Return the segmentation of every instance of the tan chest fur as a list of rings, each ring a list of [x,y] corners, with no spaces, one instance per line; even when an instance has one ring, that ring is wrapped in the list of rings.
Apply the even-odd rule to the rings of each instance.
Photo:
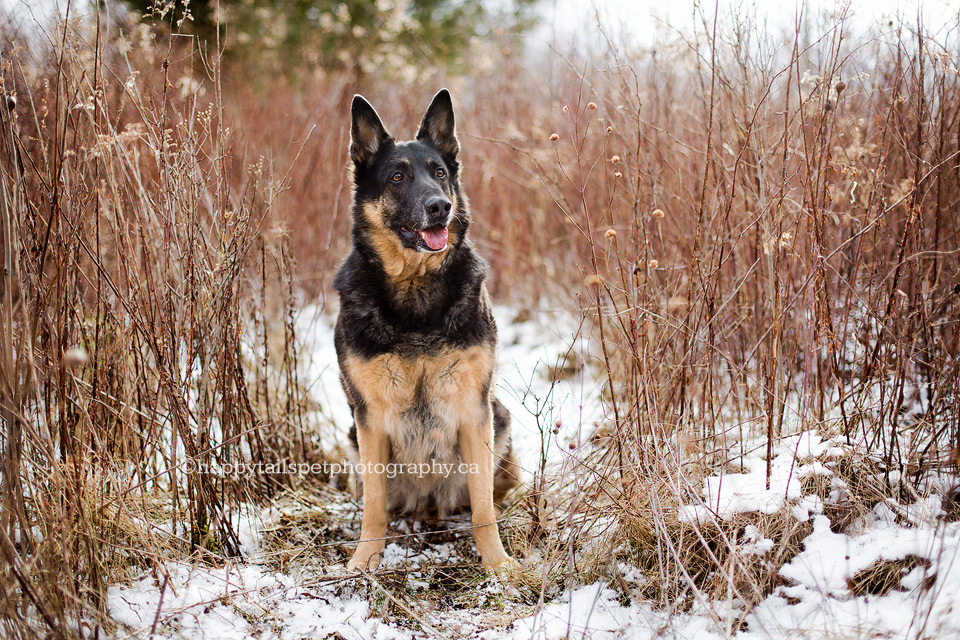
[[[368,359],[348,355],[345,364],[345,374],[362,397],[366,408],[366,418],[361,428],[383,431],[391,440],[393,458],[405,462],[421,462],[455,456],[457,433],[462,426],[478,427],[490,419],[489,390],[495,359],[494,349],[489,344],[460,350],[443,351],[436,355],[411,357],[387,354]]]

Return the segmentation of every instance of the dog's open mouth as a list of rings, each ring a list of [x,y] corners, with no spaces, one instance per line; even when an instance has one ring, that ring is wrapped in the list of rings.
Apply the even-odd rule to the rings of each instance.
[[[438,224],[419,230],[414,230],[407,227],[401,227],[401,232],[406,236],[414,240],[420,250],[432,252],[439,252],[446,248],[448,240],[448,227]]]

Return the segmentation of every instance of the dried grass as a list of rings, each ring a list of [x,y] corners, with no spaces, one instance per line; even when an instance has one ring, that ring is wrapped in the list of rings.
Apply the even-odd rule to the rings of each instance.
[[[290,251],[285,238],[263,233],[281,186],[239,155],[223,116],[218,61],[192,50],[189,39],[156,39],[149,30],[124,31],[72,19],[57,26],[44,46],[25,45],[23,34],[0,32],[4,97],[0,197],[3,210],[0,398],[3,456],[0,522],[0,621],[6,637],[74,637],[85,624],[110,624],[103,606],[107,587],[134,567],[161,573],[170,554],[212,562],[241,553],[235,526],[238,503],[264,501],[292,479],[258,472],[230,477],[202,468],[243,462],[323,460],[303,420],[305,400],[297,378]],[[176,93],[177,78],[194,80],[196,91]]]

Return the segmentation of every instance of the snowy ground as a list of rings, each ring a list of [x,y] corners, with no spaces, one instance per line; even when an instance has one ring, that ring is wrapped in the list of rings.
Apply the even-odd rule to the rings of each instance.
[[[295,566],[279,571],[264,547],[264,533],[276,523],[280,509],[247,514],[240,532],[249,557],[244,562],[215,568],[169,562],[165,574],[149,574],[110,589],[108,610],[118,623],[117,637],[192,638],[256,637],[263,638],[355,638],[472,637],[490,640],[505,638],[725,638],[960,638],[960,575],[960,525],[944,520],[939,497],[919,498],[907,506],[887,499],[840,534],[831,530],[824,504],[843,500],[846,486],[834,469],[846,450],[839,443],[807,433],[779,441],[767,490],[762,446],[744,456],[739,472],[708,478],[702,489],[703,500],[681,507],[680,518],[688,522],[731,518],[742,513],[788,513],[799,522],[813,522],[801,552],[779,570],[783,582],[748,614],[745,628],[733,634],[732,622],[741,612],[736,601],[697,601],[688,613],[669,612],[624,592],[638,571],[621,564],[622,581],[616,590],[603,581],[546,593],[542,602],[494,579],[477,579],[473,602],[465,607],[418,601],[417,594],[430,588],[426,576],[444,567],[476,562],[462,552],[470,537],[414,548],[403,540],[389,545],[378,578],[346,576],[340,566]],[[592,378],[590,362],[581,370],[583,344],[576,338],[577,324],[568,315],[544,313],[525,319],[517,309],[498,309],[501,342],[498,396],[513,414],[514,446],[530,479],[544,445],[553,468],[569,465],[589,446],[589,434],[604,419],[599,384]],[[341,438],[351,419],[339,385],[330,318],[304,312],[300,333],[311,337],[305,375],[326,424],[325,438]],[[880,561],[900,561],[901,573],[888,588],[858,589],[858,580]],[[736,542],[738,555],[764,557],[775,544],[749,525]],[[402,602],[376,582],[400,574],[406,598]],[[573,358],[563,358],[573,344]]]

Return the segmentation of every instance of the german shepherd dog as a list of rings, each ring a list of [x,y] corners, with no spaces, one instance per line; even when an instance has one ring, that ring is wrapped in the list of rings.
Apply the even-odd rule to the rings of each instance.
[[[492,394],[496,364],[497,332],[484,282],[489,269],[466,236],[471,221],[467,199],[461,191],[454,115],[450,94],[444,88],[431,100],[414,141],[398,142],[386,131],[376,110],[360,95],[353,97],[350,154],[353,166],[352,251],[340,268],[333,284],[341,299],[334,337],[343,385],[355,421],[349,436],[358,467],[354,485],[364,500],[360,540],[347,569],[374,569],[380,563],[390,513],[445,514],[470,506],[477,549],[485,568],[504,569],[516,565],[505,551],[498,532],[495,507],[516,484],[518,470],[512,456],[508,414]]]

